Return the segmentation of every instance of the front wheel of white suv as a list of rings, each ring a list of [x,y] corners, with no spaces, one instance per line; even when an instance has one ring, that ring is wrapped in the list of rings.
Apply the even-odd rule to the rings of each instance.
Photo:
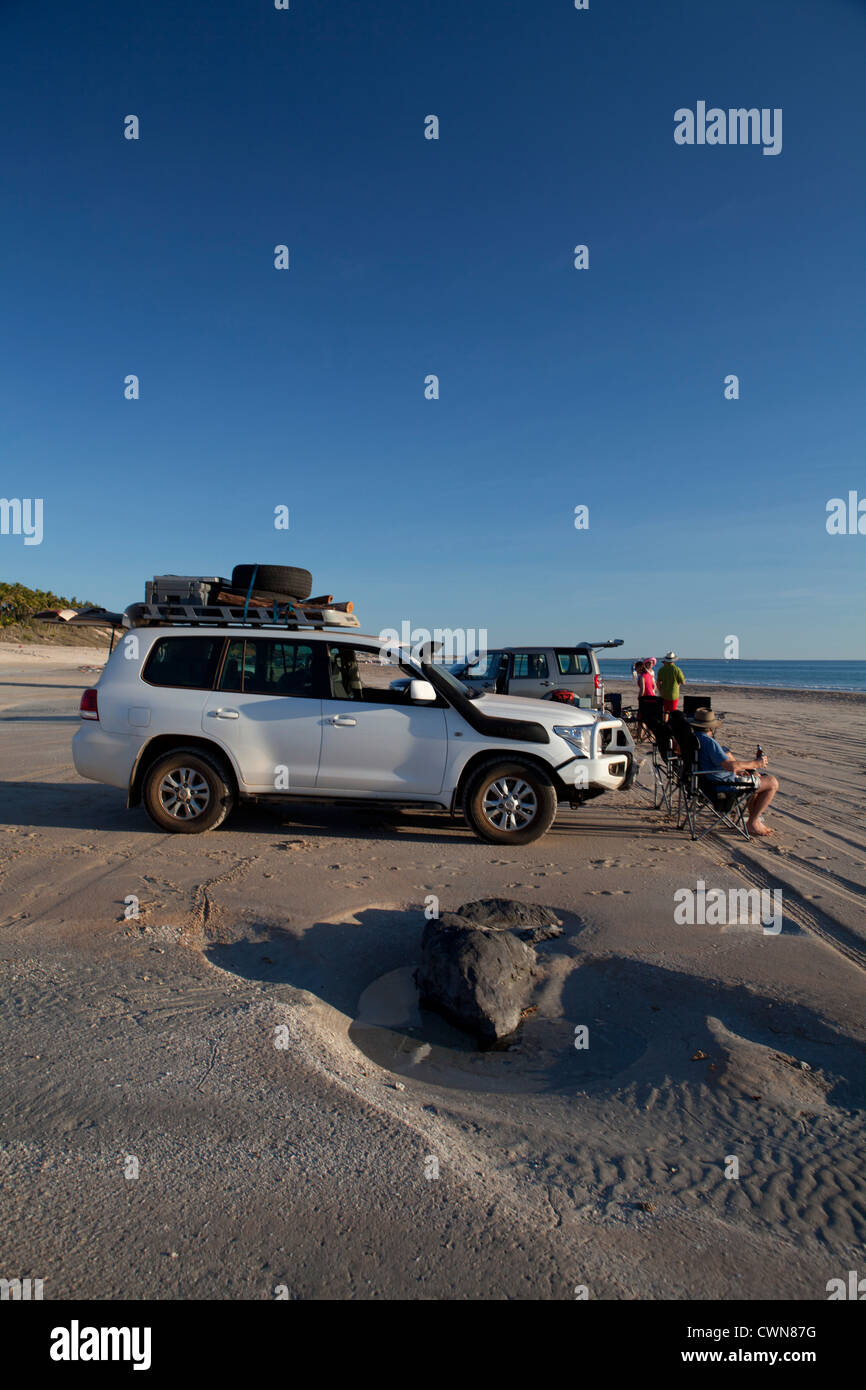
[[[196,834],[215,829],[226,817],[234,805],[234,797],[225,774],[216,762],[196,750],[179,748],[156,759],[146,775],[143,790],[143,802],[150,817],[161,829],[176,833]]]
[[[557,794],[549,778],[535,765],[516,760],[491,760],[480,767],[469,777],[464,796],[464,812],[474,832],[483,840],[491,843],[521,845],[540,839],[547,831],[555,818],[557,807]]]

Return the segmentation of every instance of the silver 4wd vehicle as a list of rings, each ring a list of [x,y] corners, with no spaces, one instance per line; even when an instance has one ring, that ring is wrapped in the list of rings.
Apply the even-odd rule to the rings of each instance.
[[[582,643],[545,646],[512,646],[491,650],[464,663],[453,663],[449,669],[464,684],[477,692],[537,698],[551,698],[554,691],[563,690],[589,701],[592,707],[603,708],[603,683],[595,653],[597,649],[623,646],[623,639],[614,639],[601,643]]]
[[[525,844],[542,837],[554,820],[559,802],[577,806],[587,798],[631,784],[635,746],[623,722],[598,712],[538,700],[477,694],[429,658],[402,653],[397,667],[384,665],[385,646],[377,638],[337,629],[213,623],[207,625],[153,624],[137,627],[120,639],[96,687],[83,693],[80,726],[73,740],[74,763],[79,775],[123,789],[130,807],[143,803],[154,822],[165,831],[196,833],[217,827],[240,800],[271,797],[434,806],[464,815],[480,839],[501,844]]]

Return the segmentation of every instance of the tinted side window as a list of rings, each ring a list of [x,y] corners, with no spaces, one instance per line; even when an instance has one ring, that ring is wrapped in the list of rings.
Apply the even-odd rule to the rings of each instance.
[[[357,660],[355,649],[342,645],[334,645],[328,650],[331,690],[333,698],[338,699],[363,701],[364,691],[360,666]]]
[[[366,703],[408,705],[408,689],[391,690],[390,685],[396,680],[405,681],[417,676],[417,672],[406,666],[398,664],[384,664],[378,660],[369,663],[359,661],[365,650],[338,643],[328,649],[332,698],[336,700],[366,701]]]
[[[540,679],[548,676],[548,665],[546,657],[542,654],[526,653],[515,653],[513,661],[513,679],[527,678]]]
[[[178,688],[212,689],[215,676],[224,643],[224,636],[175,636],[158,639],[147,658],[142,674],[144,680],[154,685]]]
[[[246,640],[243,667],[243,693],[289,696],[311,698],[316,695],[313,668],[313,649],[311,645],[295,641],[256,638]]]
[[[590,657],[586,651],[561,651],[557,650],[556,656],[560,674],[582,674],[587,675],[593,673]]]
[[[239,692],[243,691],[243,674],[245,641],[243,639],[230,641],[220,676],[219,689],[224,691]]]

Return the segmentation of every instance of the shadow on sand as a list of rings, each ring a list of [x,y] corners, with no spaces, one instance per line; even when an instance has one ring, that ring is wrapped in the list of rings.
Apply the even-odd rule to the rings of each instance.
[[[413,973],[419,961],[424,912],[371,907],[342,922],[319,922],[301,932],[286,926],[243,924],[244,937],[212,944],[205,953],[215,966],[245,979],[307,991],[348,1019],[348,1038],[375,1064],[407,1078],[464,1090],[572,1092],[717,1083],[732,1062],[709,1020],[720,1020],[744,1049],[764,1048],[783,1070],[787,1054],[806,1064],[805,1077],[824,1075],[829,1103],[851,1109],[866,1108],[866,1046],[836,1031],[807,1007],[767,999],[741,986],[731,986],[654,965],[612,956],[594,958],[580,952],[580,920],[563,912],[566,934],[537,948],[540,962],[562,956],[559,967],[564,977],[558,1004],[529,1017],[506,1051],[480,1051],[473,1038],[419,1007]],[[575,1047],[575,1028],[588,1027],[589,1047]],[[345,1036],[345,1024],[334,1018],[334,1029]]]

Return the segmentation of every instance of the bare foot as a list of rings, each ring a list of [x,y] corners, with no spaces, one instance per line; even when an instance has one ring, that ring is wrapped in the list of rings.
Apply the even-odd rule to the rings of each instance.
[[[753,823],[747,823],[747,827],[748,833],[752,836],[761,837],[774,835],[774,831],[762,822],[762,821],[758,820]]]

